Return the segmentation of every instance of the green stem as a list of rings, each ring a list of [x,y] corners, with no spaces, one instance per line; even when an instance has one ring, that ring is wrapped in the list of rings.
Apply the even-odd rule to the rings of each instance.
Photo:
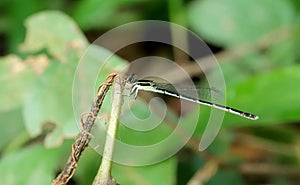
[[[102,160],[100,167],[96,176],[94,180],[93,185],[112,185],[116,184],[115,180],[111,177],[111,172],[110,174],[112,164],[112,160],[115,142],[115,138],[117,134],[119,117],[120,116],[122,101],[123,101],[122,88],[121,80],[119,76],[116,76],[114,83],[114,88],[113,93],[112,104],[108,125],[107,134],[105,143],[104,148]]]

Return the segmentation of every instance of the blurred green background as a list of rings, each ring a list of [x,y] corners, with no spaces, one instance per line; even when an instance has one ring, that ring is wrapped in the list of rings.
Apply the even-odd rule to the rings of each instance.
[[[250,111],[260,116],[259,120],[254,122],[226,114],[222,129],[215,141],[205,152],[198,152],[194,144],[198,142],[204,128],[203,124],[209,116],[209,109],[204,109],[193,137],[189,143],[176,155],[161,163],[144,167],[130,167],[114,164],[112,174],[120,184],[210,184],[300,184],[300,144],[299,140],[300,100],[300,59],[299,49],[300,43],[300,1],[296,0],[185,0],[160,1],[156,0],[96,0],[76,1],[66,0],[40,1],[36,0],[18,1],[1,0],[0,5],[0,127],[0,184],[49,184],[64,166],[71,149],[71,145],[78,132],[72,109],[72,82],[77,63],[89,44],[103,33],[117,26],[137,20],[163,20],[177,23],[191,30],[208,43],[220,63],[226,82],[228,105]],[[74,176],[69,184],[91,184],[101,160],[100,155],[89,148],[83,153]],[[173,55],[172,50],[161,47],[140,48],[138,45],[120,54],[122,58],[115,58],[118,65],[126,65],[126,60],[149,54]],[[122,137],[129,141],[136,139],[127,131],[123,129]],[[151,135],[152,141],[167,131],[163,130]],[[97,47],[94,52],[101,53],[102,49]],[[110,72],[109,68],[107,73],[102,75],[102,79]]]

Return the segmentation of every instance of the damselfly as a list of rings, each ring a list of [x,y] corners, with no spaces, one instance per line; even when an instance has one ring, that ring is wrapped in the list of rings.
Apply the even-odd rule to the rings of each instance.
[[[172,84],[156,82],[152,80],[136,80],[132,74],[128,79],[127,81],[132,84],[130,92],[130,95],[134,96],[136,98],[139,90],[153,92],[167,95],[171,96],[196,103],[214,108],[227,112],[252,120],[257,120],[259,117],[256,115],[246,112],[229,107],[204,100],[188,96],[185,95],[180,93],[175,90]]]

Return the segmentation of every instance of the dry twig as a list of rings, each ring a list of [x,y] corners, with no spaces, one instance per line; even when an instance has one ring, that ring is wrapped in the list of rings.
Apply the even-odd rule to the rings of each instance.
[[[73,175],[77,166],[77,163],[81,155],[84,150],[88,145],[91,139],[91,137],[90,132],[94,124],[94,122],[97,116],[103,102],[104,98],[113,82],[115,78],[118,74],[116,73],[111,73],[106,79],[104,83],[100,85],[96,96],[94,102],[86,119],[82,126],[84,128],[83,129],[80,134],[72,145],[72,151],[66,164],[65,167],[59,175],[53,180],[52,185],[65,185]]]

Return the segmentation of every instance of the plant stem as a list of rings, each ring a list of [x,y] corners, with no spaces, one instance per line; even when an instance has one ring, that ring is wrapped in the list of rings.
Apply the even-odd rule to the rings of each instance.
[[[86,119],[83,123],[82,128],[83,126],[83,129],[80,134],[72,145],[72,151],[66,164],[64,168],[58,176],[53,180],[52,185],[65,185],[73,175],[77,166],[77,163],[81,155],[84,150],[88,145],[91,139],[91,135],[89,133],[91,130],[94,124],[94,122],[102,105],[104,98],[106,95],[115,78],[119,74],[115,73],[111,73],[106,79],[104,83],[99,86],[98,92],[95,98],[94,102]]]
[[[94,180],[93,185],[112,185],[116,184],[115,180],[111,177],[111,172],[110,174],[113,154],[115,142],[115,138],[117,134],[119,118],[120,115],[123,98],[122,91],[122,80],[121,80],[119,75],[114,79],[113,92],[112,104],[108,125],[107,134],[105,143],[104,148],[102,161],[100,167],[96,176]]]

